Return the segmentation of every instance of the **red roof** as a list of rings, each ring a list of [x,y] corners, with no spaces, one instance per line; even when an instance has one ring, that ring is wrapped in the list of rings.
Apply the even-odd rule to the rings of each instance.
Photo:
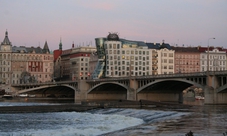
[[[212,51],[214,49],[218,49],[220,51],[226,51],[227,49],[223,49],[222,47],[215,47],[211,46],[210,48],[209,46],[209,51]],[[199,52],[206,52],[208,49],[208,47],[201,47],[199,46],[198,48]]]
[[[62,51],[62,50],[54,50],[54,60],[55,62],[60,55],[61,57]]]

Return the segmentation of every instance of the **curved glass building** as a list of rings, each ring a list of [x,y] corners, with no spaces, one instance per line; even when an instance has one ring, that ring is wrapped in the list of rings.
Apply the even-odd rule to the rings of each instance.
[[[104,75],[105,67],[105,58],[106,60],[105,51],[104,43],[106,40],[106,38],[97,38],[95,39],[97,52],[98,57],[98,61],[95,69],[91,76],[93,80],[94,79],[98,79],[106,76]]]

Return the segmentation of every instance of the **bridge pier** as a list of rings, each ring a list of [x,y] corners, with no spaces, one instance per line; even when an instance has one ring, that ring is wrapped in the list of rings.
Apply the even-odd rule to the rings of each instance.
[[[87,100],[87,89],[88,91],[90,87],[89,84],[86,83],[86,80],[78,80],[78,86],[75,90],[75,96],[74,96],[76,104],[78,102],[79,102]]]
[[[218,91],[217,91],[219,87],[218,80],[216,76],[211,76],[210,74],[207,78],[207,85],[204,90],[205,100],[205,102],[203,103],[208,104],[226,104],[227,102],[227,93],[218,93]]]
[[[226,104],[227,102],[227,93],[217,93],[217,89],[215,89],[212,87],[206,86],[204,90],[205,100],[205,102],[203,103],[208,104]]]
[[[137,91],[138,85],[138,81],[137,81],[134,79],[130,79],[130,85],[127,91],[127,100],[135,100],[133,101],[138,100],[137,97]]]

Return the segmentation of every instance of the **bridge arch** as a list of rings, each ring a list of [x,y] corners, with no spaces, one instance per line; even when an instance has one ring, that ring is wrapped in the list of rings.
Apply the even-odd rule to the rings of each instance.
[[[227,89],[227,84],[226,84],[222,86],[217,89],[217,93],[220,93]]]
[[[118,100],[122,99],[126,100],[127,98],[128,88],[129,87],[125,85],[117,82],[103,82],[99,84],[98,84],[91,88],[87,91],[87,99],[90,100]]]
[[[137,100],[142,100],[161,101],[167,101],[178,102],[182,103],[183,101],[183,90],[191,86],[195,86],[204,89],[204,87],[200,84],[184,79],[160,79],[143,86],[137,90]]]
[[[58,97],[62,97],[62,96],[66,97],[71,96],[69,97],[74,97],[76,89],[72,86],[66,84],[63,84],[59,85],[48,85],[36,87],[22,90],[18,91],[17,94],[21,94],[26,93],[31,94],[35,94],[39,97],[42,97],[47,96],[51,94],[55,94],[57,98]]]
[[[87,93],[90,93],[93,89],[99,87],[97,86],[101,86],[105,84],[113,84],[118,85],[126,89],[129,87],[125,85],[117,82],[103,82],[101,83],[96,85],[89,89]]]
[[[204,86],[195,82],[184,79],[158,79],[160,80],[155,80],[155,81],[148,84],[137,89],[137,93],[141,92],[142,91],[146,88],[150,86],[155,85],[155,84],[164,82],[168,81],[179,82],[188,84],[188,87],[193,86],[194,86],[204,89]],[[187,86],[186,87],[187,89]]]

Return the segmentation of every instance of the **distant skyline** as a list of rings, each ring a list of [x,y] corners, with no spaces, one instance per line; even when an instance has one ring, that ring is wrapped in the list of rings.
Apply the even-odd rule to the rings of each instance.
[[[22,0],[14,1],[4,0],[0,0],[0,42],[2,42],[4,38],[6,29],[8,31],[10,42],[11,40],[13,46],[26,46],[43,47],[46,40],[51,51],[58,49],[61,38],[62,40],[63,50],[71,48],[73,41],[75,46],[81,45],[91,44],[95,47],[95,38],[106,37],[109,32],[117,32],[120,38],[131,40],[151,42],[152,43],[162,43],[162,40],[172,45],[185,46],[207,46],[209,38],[215,37],[215,40],[209,40],[209,45],[223,47],[227,48],[227,0],[141,0],[79,0]]]

